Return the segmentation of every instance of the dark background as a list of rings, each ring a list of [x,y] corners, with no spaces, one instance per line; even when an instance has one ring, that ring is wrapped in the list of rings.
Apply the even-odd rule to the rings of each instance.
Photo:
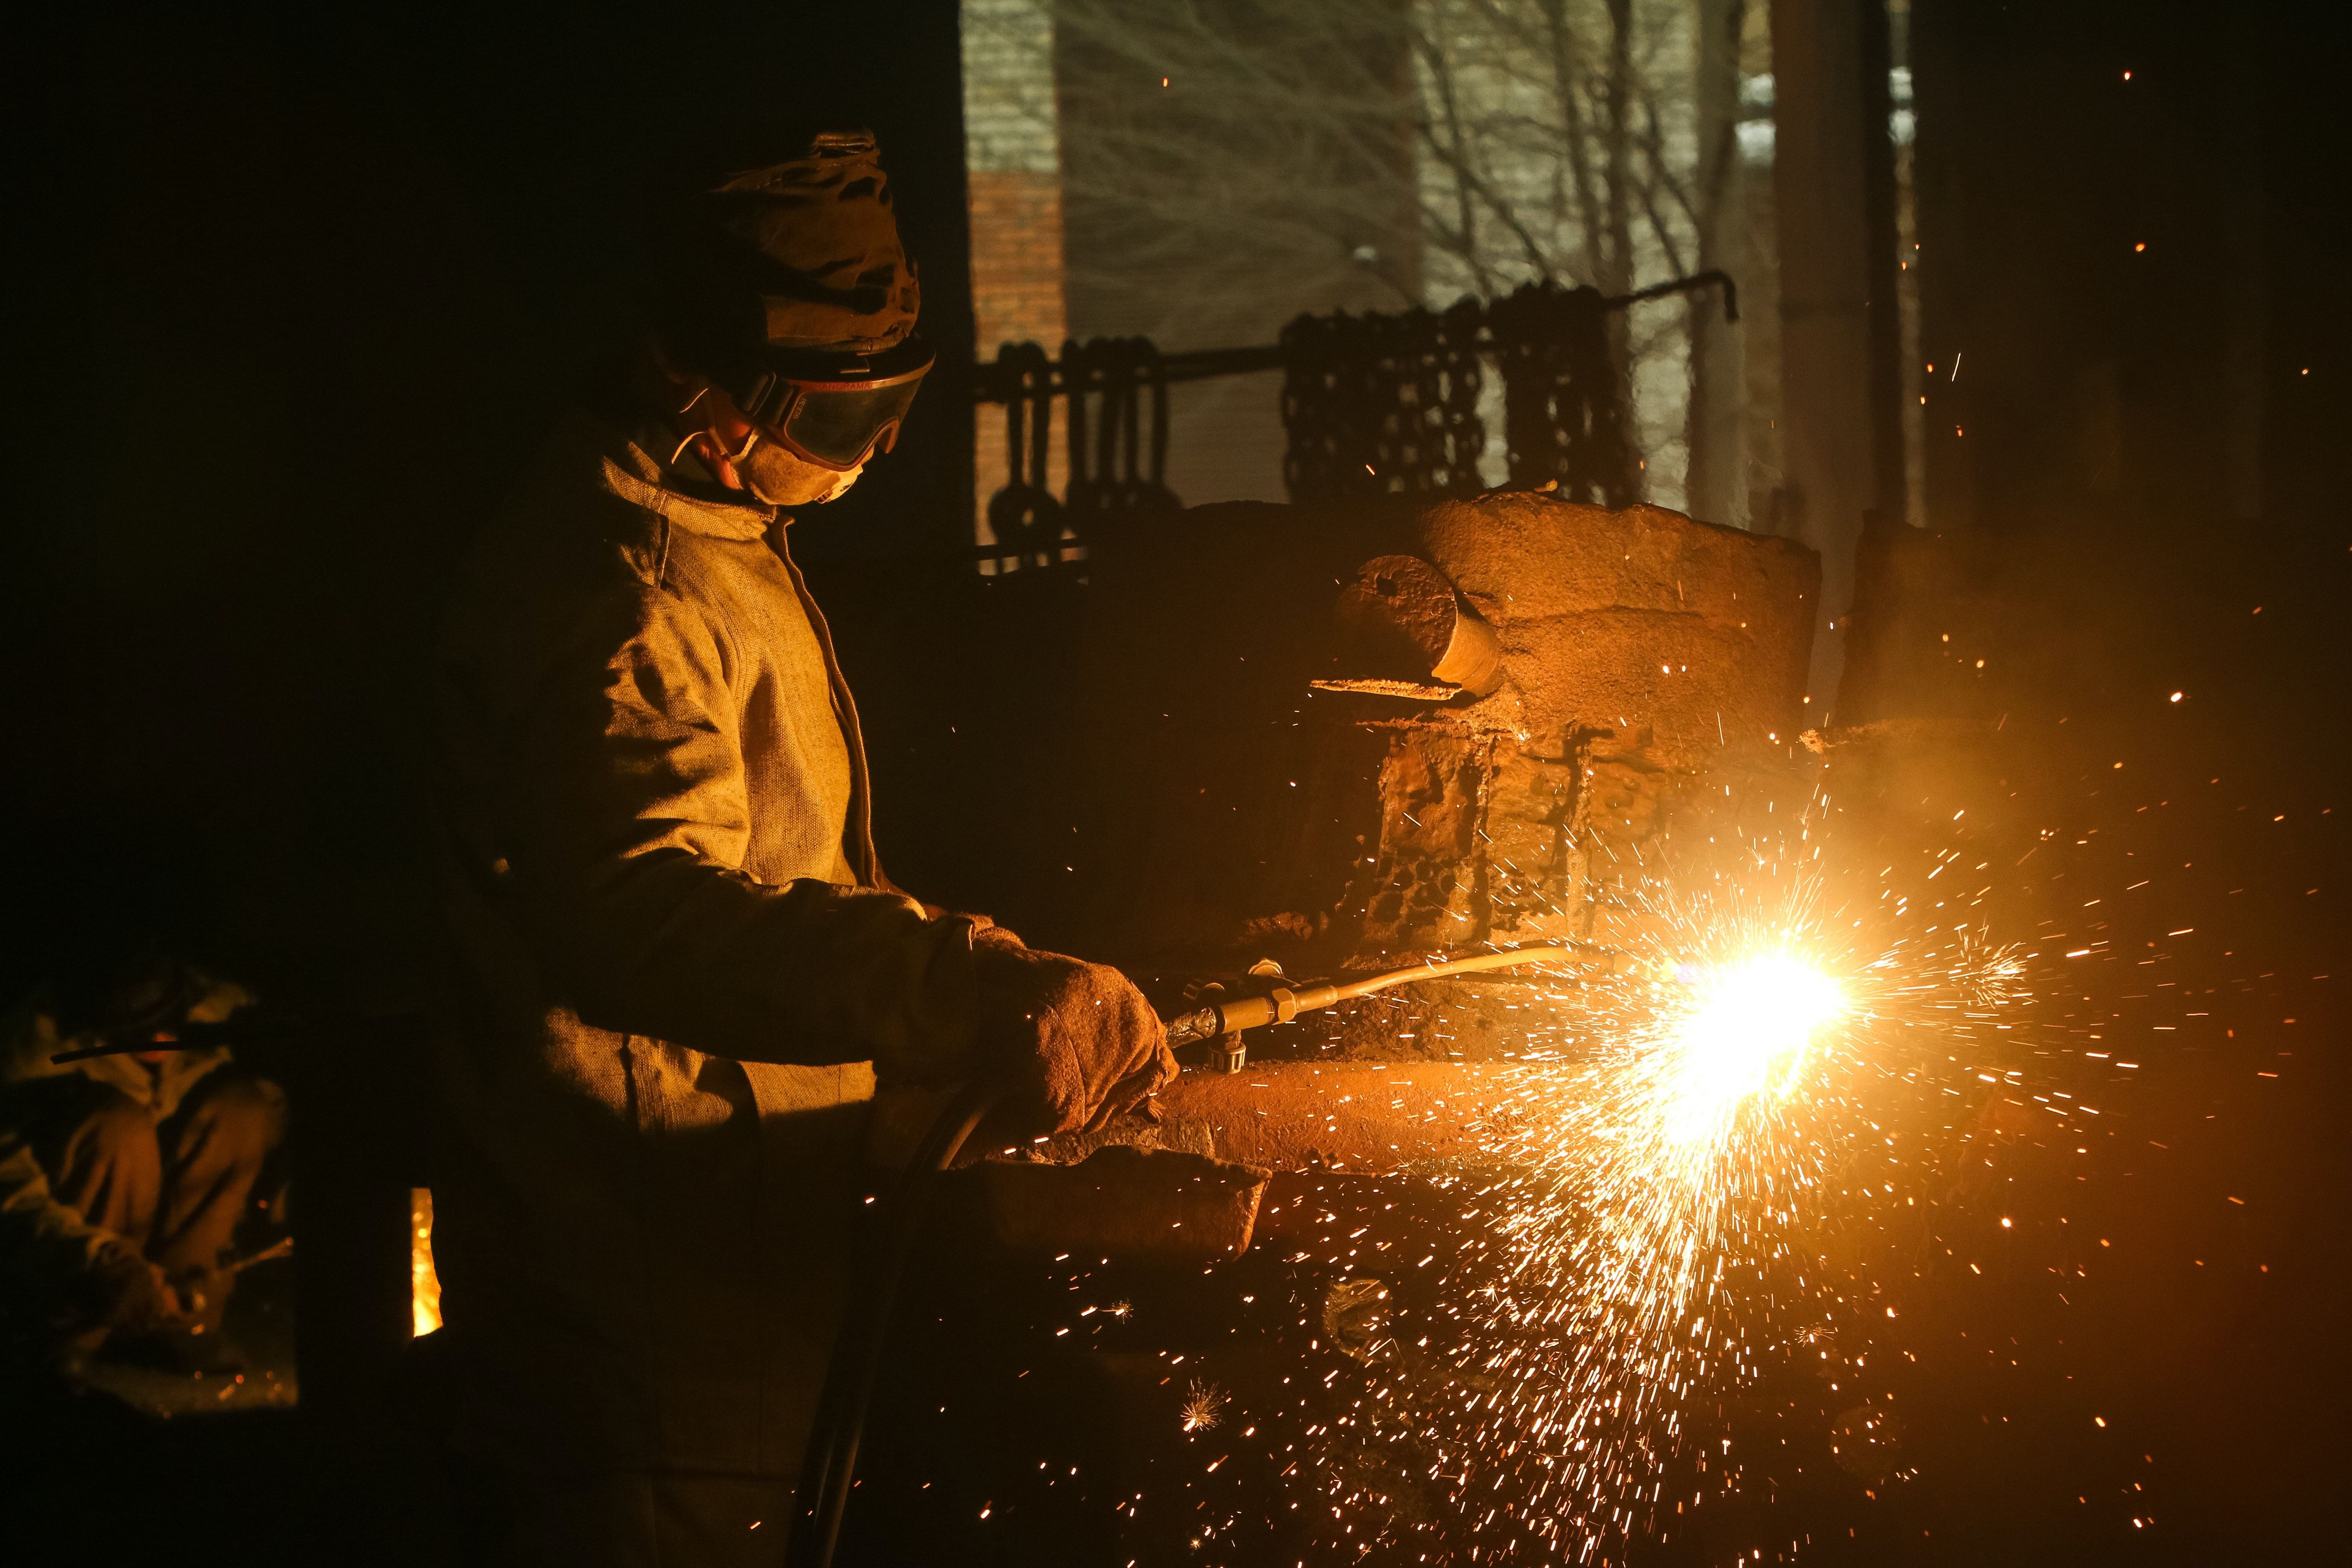
[[[1069,690],[1070,594],[1013,583],[985,590],[960,566],[971,489],[958,376],[970,345],[954,7],[683,5],[543,15],[360,6],[173,17],[94,6],[23,25],[7,56],[10,501],[0,629],[12,700],[0,776],[9,918],[0,977],[11,996],[103,933],[144,926],[274,995],[356,1016],[415,1005],[430,967],[424,681],[436,604],[468,540],[609,331],[635,180],[705,116],[838,100],[882,135],[943,362],[899,450],[845,503],[794,531],[869,716],[885,851],[902,883],[1054,936],[1057,919],[1032,767]],[[2341,14],[2311,7],[1922,2],[1915,17],[1923,239],[1949,262],[1927,273],[1929,350],[1969,353],[1956,446],[1931,454],[1931,521],[1952,537],[1937,563],[1882,580],[1875,716],[2024,710],[2083,726],[2050,742],[2051,774],[2085,778],[2107,758],[2243,784],[2170,831],[2164,852],[2235,869],[2199,897],[2251,900],[2238,925],[2267,976],[2342,973],[2351,539],[2343,492],[2351,399]],[[2181,1560],[2324,1550],[2344,1502],[2345,1013],[2323,994],[2273,1011],[2314,1024],[2306,1076],[2269,1101],[2236,1058],[2199,1059],[2147,1092],[2151,1124],[2223,1122],[2165,1174],[2121,1169],[2095,1199],[2147,1249],[2105,1279],[2090,1361],[2050,1362],[2044,1382],[2093,1377],[2166,1443],[2168,1524],[2131,1552]],[[2011,1500],[2078,1438],[2050,1436],[1945,1467],[1974,1479],[1923,1518],[1970,1517],[1978,1557],[2085,1561],[2126,1551]],[[1945,669],[1929,640],[1958,615],[1997,652],[1991,685]],[[2069,820],[2095,826],[2117,800],[2082,795]],[[2210,1275],[2170,1253],[2279,1269]],[[2256,1219],[2218,1206],[2223,1192],[2263,1201]],[[2294,826],[2250,837],[2264,804]],[[2159,705],[2174,687],[2198,692],[2193,714]]]

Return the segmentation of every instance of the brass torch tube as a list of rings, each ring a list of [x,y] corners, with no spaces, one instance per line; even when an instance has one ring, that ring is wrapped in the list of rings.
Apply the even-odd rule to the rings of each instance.
[[[1519,948],[1404,968],[1355,982],[1296,988],[1276,986],[1266,996],[1244,998],[1216,1005],[1223,1033],[1231,1033],[1280,1022],[1402,984],[1464,973],[1503,970],[1572,959],[1606,961],[1609,955],[1583,944],[1554,943]]]

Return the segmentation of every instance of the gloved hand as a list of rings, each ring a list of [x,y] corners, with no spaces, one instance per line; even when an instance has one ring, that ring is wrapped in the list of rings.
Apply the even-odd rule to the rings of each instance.
[[[182,1304],[163,1269],[126,1246],[110,1246],[74,1283],[62,1308],[60,1327],[69,1330],[103,1329],[127,1335],[142,1334],[179,1323],[184,1315]]]
[[[944,907],[919,900],[926,919],[934,921],[949,918],[961,919],[972,926],[975,941],[990,935],[1019,944],[1021,940],[1013,933],[1000,925],[990,915],[950,910]]]
[[[982,932],[976,938],[973,955],[978,997],[978,1046],[984,1070],[1003,1074],[1014,1087],[995,1121],[1011,1136],[1031,1137],[1097,1127],[1136,1106],[1175,1077],[1178,1069],[1160,1019],[1141,993],[1115,968],[1027,949],[1007,933]]]

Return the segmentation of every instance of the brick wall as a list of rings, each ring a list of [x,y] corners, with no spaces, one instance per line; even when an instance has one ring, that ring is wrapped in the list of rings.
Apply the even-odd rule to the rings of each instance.
[[[1065,298],[1062,194],[1049,0],[962,0],[962,16],[972,286],[978,353],[986,361],[1006,342],[1036,341],[1056,354],[1068,330]],[[975,539],[992,543],[985,521],[986,502],[1008,479],[1003,409],[983,405],[975,411]],[[1049,487],[1059,494],[1067,475],[1058,439],[1049,468]]]
[[[1055,349],[1066,333],[1060,183],[1057,174],[1018,170],[973,170],[969,174],[976,341],[983,356],[992,355],[1001,342],[1034,340]]]

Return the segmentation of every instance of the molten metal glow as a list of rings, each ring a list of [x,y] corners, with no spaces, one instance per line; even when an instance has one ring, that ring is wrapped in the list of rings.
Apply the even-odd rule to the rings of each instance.
[[[430,1188],[412,1188],[411,1220],[412,1256],[411,1262],[413,1332],[418,1337],[436,1331],[443,1325],[440,1306],[441,1289],[432,1247],[433,1202]]]
[[[1698,977],[1696,1003],[1674,1030],[1667,1047],[1673,1055],[1658,1106],[1664,1133],[1672,1142],[1713,1153],[1744,1104],[1759,1091],[1785,1100],[1800,1079],[1805,1053],[1818,1030],[1844,1012],[1844,997],[1835,980],[1790,953],[1766,952],[1739,959]]]

